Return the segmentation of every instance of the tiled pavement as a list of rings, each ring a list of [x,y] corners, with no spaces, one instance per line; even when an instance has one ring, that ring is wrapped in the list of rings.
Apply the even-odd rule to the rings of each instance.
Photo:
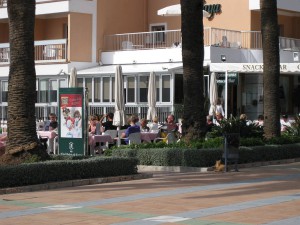
[[[151,225],[160,224],[193,225],[197,224],[202,225],[219,225],[262,224],[275,225],[300,224],[300,162],[289,164],[240,169],[240,172],[217,173],[213,172],[202,173],[196,172],[183,173],[175,172],[155,172],[154,177],[147,179],[66,188],[23,193],[0,195],[0,225],[14,225],[18,224],[27,225],[70,224],[74,225],[87,224],[124,224]]]

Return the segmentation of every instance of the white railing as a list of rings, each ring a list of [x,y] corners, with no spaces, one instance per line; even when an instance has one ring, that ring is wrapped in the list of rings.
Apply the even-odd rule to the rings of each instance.
[[[164,121],[167,117],[170,114],[174,114],[177,121],[178,118],[182,118],[182,105],[173,105],[175,106],[167,105],[159,105],[155,108],[157,109],[157,114],[160,122],[164,122]],[[50,113],[56,113],[58,116],[58,107],[56,106],[51,106],[47,104],[39,105],[38,103],[35,108],[35,113],[37,121],[38,120],[42,120],[44,121],[48,119],[49,112]],[[130,115],[135,114],[139,116],[139,118],[147,118],[147,114],[148,106],[146,105],[140,105],[128,106],[129,105],[125,106],[125,113],[126,115]],[[89,114],[92,115],[101,115],[105,114],[109,112],[114,112],[114,105],[101,105],[96,106],[94,105],[90,105],[89,108]],[[7,109],[7,105],[5,106],[1,106],[0,117],[1,120],[7,120],[8,118]]]
[[[36,4],[51,3],[51,2],[64,1],[70,1],[68,0],[36,0]],[[0,0],[0,8],[2,8],[7,7],[7,0]]]
[[[67,40],[65,39],[58,39],[54,40],[40,41],[35,41],[35,61],[36,63],[57,62],[66,62],[67,58]],[[10,60],[10,50],[8,42],[3,44],[0,44],[0,65],[3,64],[9,64]]]
[[[146,49],[150,49],[165,48],[172,47],[174,43],[181,43],[181,30],[170,30],[168,31],[147,32],[135,33],[118,34],[112,35],[108,35],[104,36],[104,41],[105,51],[131,50]]]
[[[181,30],[170,30],[168,31],[146,32],[109,35],[104,37],[104,51],[119,51],[130,50],[153,49],[166,48],[181,47]],[[212,46],[232,48],[257,49],[262,49],[262,37],[260,31],[241,31],[229,30],[216,28],[204,27],[204,46]],[[283,49],[293,48],[297,50],[300,46],[300,40],[284,37],[280,37],[280,48]]]

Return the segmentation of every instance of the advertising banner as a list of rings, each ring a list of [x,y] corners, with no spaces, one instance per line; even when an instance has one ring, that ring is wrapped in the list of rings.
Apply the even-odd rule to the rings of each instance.
[[[59,154],[76,155],[84,155],[85,151],[85,135],[84,129],[85,125],[84,120],[84,114],[85,110],[84,101],[84,88],[60,88],[59,91]]]

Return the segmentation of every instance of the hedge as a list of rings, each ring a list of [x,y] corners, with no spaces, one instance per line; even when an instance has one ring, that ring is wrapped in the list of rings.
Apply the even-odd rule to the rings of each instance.
[[[223,153],[223,149],[219,148],[204,149],[178,148],[155,148],[151,149],[114,149],[111,154],[116,157],[135,157],[139,160],[138,164],[141,165],[164,166],[177,166],[200,167],[210,167],[214,165],[216,160],[221,159]],[[253,147],[240,147],[238,153],[239,151],[239,163],[246,163],[277,160],[296,158],[300,158],[300,143],[295,144],[279,145],[251,146]]]
[[[7,187],[12,187],[45,183],[77,179],[83,179],[101,177],[115,176],[137,174],[137,165],[138,161],[136,158],[104,157],[94,157],[89,159],[75,160],[52,160],[43,162],[31,163],[26,163],[14,166],[0,166],[0,188]]]

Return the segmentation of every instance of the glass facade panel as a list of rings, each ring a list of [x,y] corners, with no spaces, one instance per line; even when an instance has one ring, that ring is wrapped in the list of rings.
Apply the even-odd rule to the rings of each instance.
[[[112,102],[116,101],[115,100],[115,79],[116,78],[112,77]]]
[[[1,86],[2,92],[1,91],[2,98],[2,102],[7,102],[8,100],[8,81],[2,81],[2,88]]]
[[[47,103],[48,101],[48,80],[42,80],[40,81],[39,92],[39,102],[42,103]]]
[[[50,83],[50,102],[57,102],[57,91],[58,89],[57,80],[50,80],[49,85]]]
[[[149,80],[149,76],[142,76],[140,77],[139,88],[139,97],[140,97],[139,101],[142,102],[147,102],[148,100],[148,88]]]
[[[94,102],[100,102],[101,100],[101,78],[94,78]]]
[[[77,78],[77,86],[79,87],[83,87],[83,78]]]
[[[92,102],[92,96],[93,92],[92,85],[92,78],[85,78],[85,87],[88,88],[88,96],[89,102]]]
[[[103,77],[103,102],[110,102],[110,77]]]
[[[135,77],[127,77],[127,102],[135,102]]]
[[[160,100],[160,76],[156,76],[156,101],[159,102]]]
[[[162,77],[162,102],[170,102],[170,75],[165,75],[163,76]]]

